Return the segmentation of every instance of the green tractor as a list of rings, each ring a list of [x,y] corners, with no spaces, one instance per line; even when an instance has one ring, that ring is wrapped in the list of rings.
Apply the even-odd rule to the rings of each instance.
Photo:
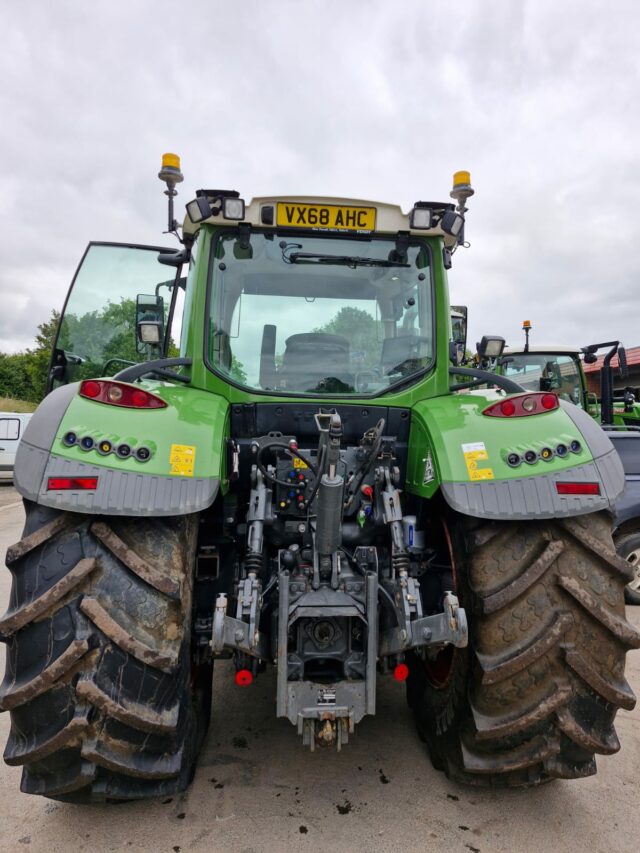
[[[434,765],[461,783],[522,786],[595,773],[595,755],[617,752],[616,710],[633,708],[636,700],[624,676],[625,653],[640,646],[640,636],[625,619],[623,590],[631,572],[612,547],[610,511],[624,484],[622,466],[607,436],[585,412],[565,405],[555,393],[524,390],[510,378],[459,365],[459,342],[452,340],[446,271],[464,238],[466,200],[473,194],[468,173],[455,173],[451,203],[417,202],[407,215],[398,206],[356,200],[271,196],[246,203],[236,191],[200,190],[189,204],[181,234],[173,217],[175,187],[182,179],[178,157],[165,154],[160,174],[169,195],[169,229],[180,241],[178,248],[91,243],[80,263],[63,310],[51,365],[51,391],[34,414],[19,449],[14,478],[27,510],[23,538],[6,553],[13,586],[8,609],[0,621],[8,658],[0,705],[12,715],[5,762],[22,766],[22,791],[77,803],[165,796],[187,788],[210,720],[213,662],[230,658],[229,675],[252,703],[252,684],[270,664],[277,669],[274,712],[292,723],[309,749],[345,746],[362,718],[375,713],[377,679],[406,681],[408,700]],[[507,393],[455,393],[490,379]]]
[[[530,321],[524,321],[525,342],[522,347],[506,347],[497,366],[500,373],[511,378],[527,389],[548,390],[558,394],[563,399],[582,407],[605,426],[628,427],[640,427],[640,404],[633,389],[628,387],[618,392],[614,391],[612,360],[617,355],[620,375],[623,379],[627,375],[626,352],[618,340],[585,346],[581,348],[566,346],[529,346],[529,335],[532,327]],[[595,364],[598,359],[597,352],[606,349],[600,370],[600,399],[588,389],[583,364]]]

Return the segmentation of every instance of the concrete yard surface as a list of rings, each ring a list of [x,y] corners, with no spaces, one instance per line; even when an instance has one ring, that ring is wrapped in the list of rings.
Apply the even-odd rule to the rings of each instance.
[[[15,505],[21,505],[21,497],[15,489],[11,481],[5,481],[0,481],[0,509],[12,507]],[[0,535],[2,535],[2,530],[4,526],[3,516],[0,516]]]
[[[613,853],[640,849],[640,709],[619,713],[616,726],[623,747],[617,755],[598,758],[598,775],[578,781],[558,781],[533,790],[495,792],[480,788],[460,788],[431,767],[425,748],[416,735],[402,685],[386,678],[379,681],[377,716],[363,721],[342,753],[304,750],[294,728],[287,721],[275,719],[275,677],[272,670],[262,675],[248,688],[235,687],[229,662],[216,665],[212,724],[192,786],[185,794],[162,801],[77,807],[19,793],[21,768],[0,766],[0,851],[47,851],[163,851],[179,853],[190,851],[343,851],[347,853],[425,851],[472,853],[534,851]],[[0,507],[0,552],[20,538],[23,519],[22,506]],[[637,696],[640,692],[640,652],[630,652],[626,675]],[[5,611],[11,578],[6,569],[0,573],[0,611]],[[9,714],[0,714],[0,738],[4,744],[9,728]],[[626,610],[632,622],[640,627],[640,607]]]

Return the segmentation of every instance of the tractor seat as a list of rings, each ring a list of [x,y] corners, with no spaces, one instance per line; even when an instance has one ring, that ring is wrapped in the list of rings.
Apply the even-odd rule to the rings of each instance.
[[[396,373],[406,375],[413,372],[421,367],[415,362],[428,358],[430,354],[430,342],[428,337],[413,335],[390,338],[386,338],[383,342],[381,358],[381,366],[383,375],[391,375]]]
[[[318,332],[293,334],[286,340],[282,366],[278,372],[279,384],[289,390],[312,390],[320,381],[329,377],[333,377],[352,385],[352,378],[349,374],[350,366],[350,347],[348,339],[344,336]]]

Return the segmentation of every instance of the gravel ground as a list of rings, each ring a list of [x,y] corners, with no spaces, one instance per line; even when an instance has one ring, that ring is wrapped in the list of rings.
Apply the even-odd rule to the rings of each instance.
[[[182,796],[149,803],[83,807],[67,805],[19,793],[20,769],[0,766],[0,851],[166,851],[228,851],[247,853],[262,851],[341,851],[345,853],[425,851],[476,853],[535,851],[607,853],[637,851],[640,828],[640,710],[619,713],[617,728],[623,748],[618,755],[598,758],[598,775],[574,782],[558,781],[534,790],[497,792],[456,786],[432,768],[424,748],[416,736],[402,686],[385,679],[379,685],[377,716],[363,720],[350,744],[341,753],[304,751],[290,723],[274,718],[275,677],[271,672],[260,676],[251,688],[235,688],[228,663],[216,666],[212,725],[192,787]],[[0,553],[20,537],[23,518],[21,507],[0,509]],[[627,678],[640,695],[640,653],[629,654]],[[5,606],[11,585],[8,571],[0,571],[0,608]],[[0,714],[0,742],[6,739],[10,716]],[[640,627],[640,607],[627,609],[630,620]]]

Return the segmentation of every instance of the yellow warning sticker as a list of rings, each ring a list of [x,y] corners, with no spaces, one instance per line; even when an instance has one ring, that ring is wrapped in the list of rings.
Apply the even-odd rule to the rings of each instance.
[[[303,460],[297,457],[293,457],[293,464],[294,468],[306,469],[308,466]]]
[[[196,447],[175,444],[171,444],[171,448],[169,461],[171,466],[170,474],[189,477],[193,477],[196,452]]]
[[[489,458],[484,442],[464,443],[461,446],[470,480],[475,481],[494,479],[494,473],[491,467],[483,467],[482,463],[487,462]]]

